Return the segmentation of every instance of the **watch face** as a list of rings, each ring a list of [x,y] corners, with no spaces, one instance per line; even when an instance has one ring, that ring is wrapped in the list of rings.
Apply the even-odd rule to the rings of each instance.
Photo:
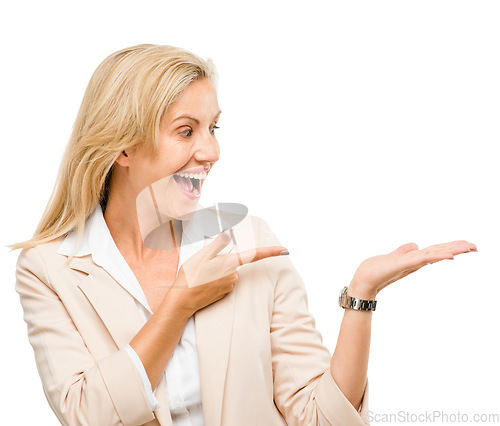
[[[344,287],[341,291],[340,295],[339,296],[339,304],[341,307],[345,307],[347,303],[347,287]]]

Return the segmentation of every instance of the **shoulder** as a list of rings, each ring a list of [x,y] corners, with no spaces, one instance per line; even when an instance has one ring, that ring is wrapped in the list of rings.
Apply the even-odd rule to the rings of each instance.
[[[267,221],[261,217],[253,215],[248,215],[241,223],[241,227],[239,230],[237,225],[234,230],[239,250],[254,249],[261,247],[284,246],[280,240],[273,231]],[[296,270],[291,261],[289,256],[274,256],[262,259],[255,263],[256,267],[264,270],[267,276],[271,281],[274,286],[282,275],[292,274],[298,275]],[[241,230],[245,230],[245,236],[244,240],[246,244],[243,246],[239,237],[242,233]]]
[[[49,282],[49,272],[52,268],[60,266],[62,267],[67,259],[67,257],[56,252],[66,237],[62,236],[49,242],[40,244],[32,247],[22,249],[18,257],[16,264],[16,273],[18,278],[23,275],[30,274],[34,275],[45,282]]]
[[[55,258],[64,260],[66,256],[56,253],[66,237],[62,236],[46,243],[39,244],[35,246],[27,248],[22,249],[19,255],[18,260],[18,264],[33,261],[35,262],[41,258],[45,260],[49,260]]]
[[[253,222],[256,234],[258,237],[259,244],[267,246],[276,245],[280,246],[282,245],[276,234],[275,234],[266,220],[260,217],[256,216],[251,216],[251,219]]]
[[[234,234],[240,246],[243,241],[247,241],[248,248],[254,248],[264,246],[282,245],[270,227],[266,220],[258,216],[252,215],[248,215],[233,227]]]

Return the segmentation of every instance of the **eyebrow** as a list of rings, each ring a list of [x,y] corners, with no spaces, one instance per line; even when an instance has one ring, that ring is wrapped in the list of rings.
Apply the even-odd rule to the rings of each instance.
[[[172,122],[172,124],[176,121],[183,118],[189,119],[194,121],[198,124],[200,124],[199,120],[186,114],[184,114],[175,118]],[[216,115],[214,119],[214,120],[218,118],[220,116],[221,112],[221,110],[219,110],[219,111]]]

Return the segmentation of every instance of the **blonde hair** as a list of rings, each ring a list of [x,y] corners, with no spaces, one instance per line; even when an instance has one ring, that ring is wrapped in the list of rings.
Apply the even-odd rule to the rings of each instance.
[[[158,136],[161,120],[168,108],[180,95],[192,81],[208,77],[217,90],[217,72],[211,59],[204,60],[196,55],[181,48],[165,45],[142,44],[118,51],[107,57],[96,69],[89,82],[73,127],[72,133],[64,154],[53,191],[33,237],[26,241],[9,245],[12,250],[30,247],[49,242],[67,234],[76,226],[78,242],[81,237],[86,220],[98,204],[105,210],[108,196],[110,179],[115,161],[122,152],[141,143],[147,144],[154,157],[158,151]]]

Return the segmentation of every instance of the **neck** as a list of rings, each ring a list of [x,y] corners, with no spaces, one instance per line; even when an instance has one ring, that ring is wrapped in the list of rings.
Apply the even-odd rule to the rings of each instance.
[[[158,213],[154,206],[137,205],[137,197],[129,192],[112,190],[117,188],[110,188],[108,200],[104,214],[105,221],[116,245],[124,257],[134,259],[140,262],[144,262],[168,254],[177,254],[181,244],[182,228],[182,222],[178,220],[162,217]]]

